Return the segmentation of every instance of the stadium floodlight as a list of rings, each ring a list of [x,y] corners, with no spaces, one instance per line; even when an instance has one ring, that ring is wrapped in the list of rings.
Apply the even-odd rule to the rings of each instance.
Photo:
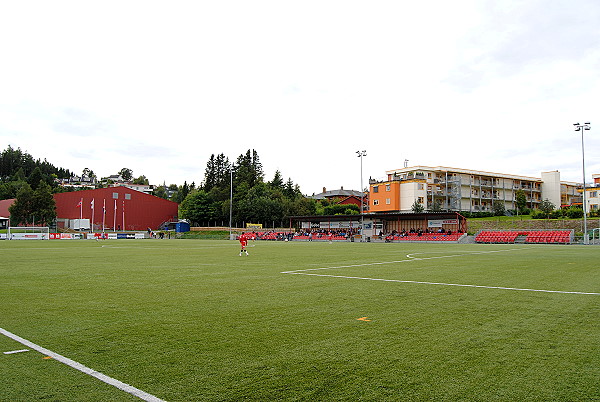
[[[232,235],[232,215],[233,195],[233,166],[230,166],[230,190],[229,221],[229,240],[233,240]]]
[[[357,155],[360,159],[361,163],[360,164],[361,173],[360,176],[360,180],[361,204],[361,208],[360,212],[361,216],[361,228],[360,232],[361,236],[361,242],[364,241],[364,200],[363,177],[363,157],[368,155],[367,154],[365,149],[361,151],[356,151]]]
[[[587,231],[587,216],[586,193],[586,186],[585,179],[586,181],[585,170],[585,162],[584,139],[584,131],[592,129],[590,122],[583,123],[585,124],[574,123],[575,131],[581,131],[582,158],[583,182],[583,202],[584,228],[584,232],[583,241],[585,245],[589,244],[589,237]]]

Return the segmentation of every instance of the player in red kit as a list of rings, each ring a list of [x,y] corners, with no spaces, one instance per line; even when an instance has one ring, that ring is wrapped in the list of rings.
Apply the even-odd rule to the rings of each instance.
[[[239,254],[241,257],[243,252],[244,253],[247,255],[248,255],[248,253],[246,249],[248,241],[248,235],[245,234],[247,233],[242,233],[239,237],[239,241],[241,246],[241,250]]]

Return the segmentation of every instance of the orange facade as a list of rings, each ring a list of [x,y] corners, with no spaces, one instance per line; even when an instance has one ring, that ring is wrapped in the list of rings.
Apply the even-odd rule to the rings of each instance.
[[[396,211],[400,210],[400,181],[388,181],[386,182],[382,182],[370,185],[369,200],[370,211],[375,212]]]

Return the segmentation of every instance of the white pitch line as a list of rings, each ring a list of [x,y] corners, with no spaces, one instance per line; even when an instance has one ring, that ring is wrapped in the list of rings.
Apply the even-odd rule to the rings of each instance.
[[[77,362],[52,351],[42,347],[32,342],[18,336],[0,327],[0,333],[16,341],[58,361],[108,384],[137,397],[143,400],[151,402],[164,402],[163,400],[129,385],[85,366]]]
[[[406,255],[410,259],[393,261],[358,264],[330,267],[312,268],[308,269],[280,272],[283,274],[289,274],[313,276],[365,280],[402,283],[422,284],[444,286],[450,286],[479,288],[537,292],[567,294],[592,295],[600,295],[600,293],[592,292],[566,291],[538,289],[519,288],[509,287],[448,283],[419,281],[403,280],[347,276],[310,273],[306,271],[327,270],[341,268],[349,268],[389,264],[409,262],[445,258],[449,258],[482,254],[503,252],[519,250],[523,250],[525,248],[518,248],[516,249],[509,249],[486,251],[462,254],[448,255],[433,257],[427,257],[417,258],[412,256],[417,253]]]
[[[16,350],[4,352],[2,353],[6,355],[10,354],[14,354],[18,353],[27,352],[30,350],[28,349],[23,349],[19,350]]]
[[[280,272],[286,274],[303,272],[310,271],[324,270],[344,268],[352,268],[368,266],[382,265],[427,260],[461,257],[482,254],[505,252],[518,250],[522,250],[525,248],[519,248],[517,249],[509,249],[486,251],[466,253],[464,254],[458,254],[438,256],[416,258],[418,257],[412,257],[413,254],[408,254],[407,257],[409,259],[401,260],[389,261],[347,265],[328,267],[312,268],[300,270],[296,270]]]
[[[377,281],[405,283],[449,286],[466,287],[492,289],[523,291],[537,292],[552,293],[569,294],[592,295],[600,295],[600,293],[590,292],[568,291],[537,289],[521,288],[494,286],[477,285],[467,284],[460,284],[422,281],[400,280],[379,278],[359,277],[335,275],[318,274],[298,272],[286,272],[290,274],[313,276],[339,278]]]

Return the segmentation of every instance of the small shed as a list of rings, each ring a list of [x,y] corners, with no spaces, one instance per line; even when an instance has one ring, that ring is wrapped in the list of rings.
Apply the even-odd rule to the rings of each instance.
[[[190,230],[190,225],[188,222],[184,221],[180,221],[176,222],[169,222],[164,225],[165,230],[173,230],[178,233],[183,232],[189,232]]]

